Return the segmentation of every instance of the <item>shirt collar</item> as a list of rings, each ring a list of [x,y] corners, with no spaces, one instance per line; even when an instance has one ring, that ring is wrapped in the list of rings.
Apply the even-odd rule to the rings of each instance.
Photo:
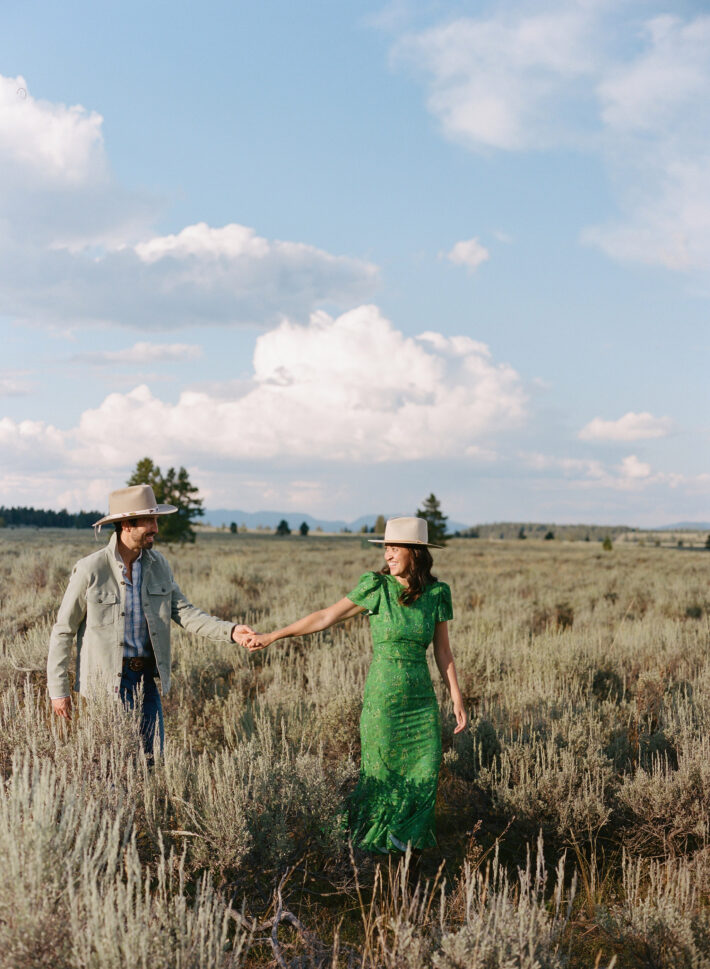
[[[119,563],[122,569],[126,568],[125,564],[119,552],[117,542],[114,546],[114,553],[116,561]],[[138,556],[134,561],[134,563],[141,560],[143,552],[143,549],[141,549]]]

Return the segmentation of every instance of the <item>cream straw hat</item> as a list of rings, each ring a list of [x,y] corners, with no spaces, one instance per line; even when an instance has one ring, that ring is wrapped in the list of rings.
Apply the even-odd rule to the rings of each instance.
[[[443,548],[443,546],[428,542],[428,525],[426,520],[418,517],[400,517],[387,520],[384,539],[368,539],[369,542],[376,544],[389,544]]]
[[[151,485],[142,484],[115,490],[109,494],[109,514],[93,524],[95,528],[100,529],[102,525],[128,518],[165,515],[174,513],[178,511],[178,507],[168,504],[157,504]]]

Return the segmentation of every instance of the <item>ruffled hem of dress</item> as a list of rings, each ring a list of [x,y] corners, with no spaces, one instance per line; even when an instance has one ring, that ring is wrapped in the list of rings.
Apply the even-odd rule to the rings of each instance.
[[[437,845],[433,827],[433,808],[419,808],[413,812],[405,807],[398,810],[388,797],[385,803],[373,804],[372,796],[359,794],[357,788],[351,796],[349,802],[350,828],[354,844],[364,850],[381,854],[404,853],[409,845],[414,850],[423,850]]]

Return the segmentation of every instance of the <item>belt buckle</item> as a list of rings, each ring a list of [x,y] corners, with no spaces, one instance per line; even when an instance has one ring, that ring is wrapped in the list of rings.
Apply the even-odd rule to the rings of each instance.
[[[141,657],[132,657],[128,659],[128,665],[130,670],[136,672],[142,672],[144,668],[144,659]]]

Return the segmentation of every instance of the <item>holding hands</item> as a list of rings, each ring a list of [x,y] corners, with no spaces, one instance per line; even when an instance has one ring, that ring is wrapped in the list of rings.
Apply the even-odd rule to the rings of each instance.
[[[264,634],[252,633],[252,635],[248,636],[242,641],[242,645],[251,652],[254,652],[266,648],[277,638],[271,634]]]
[[[263,649],[270,645],[277,637],[269,634],[260,634],[253,630],[250,626],[244,625],[235,625],[232,631],[232,640],[252,652]]]
[[[250,626],[244,625],[234,625],[231,635],[232,641],[240,645],[246,645],[246,640],[251,636],[256,634]]]
[[[327,629],[336,623],[365,611],[363,607],[354,603],[349,598],[345,597],[333,605],[310,614],[287,626],[270,633],[258,633],[247,627],[236,627],[247,632],[232,637],[251,652],[262,650],[278,640],[293,637],[299,637]]]

